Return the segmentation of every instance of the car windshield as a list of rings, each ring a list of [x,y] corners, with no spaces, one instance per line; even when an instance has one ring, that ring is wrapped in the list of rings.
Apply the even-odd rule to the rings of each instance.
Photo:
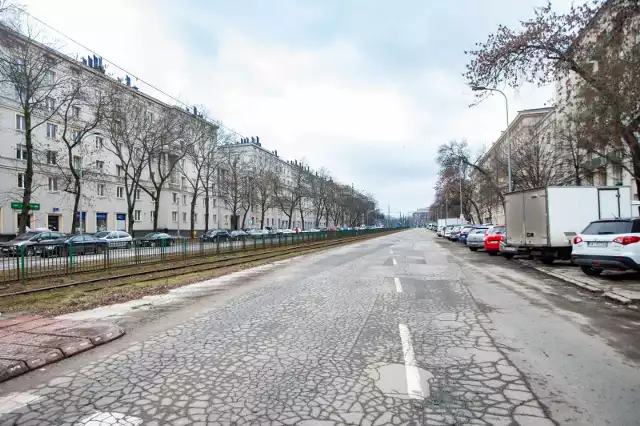
[[[469,233],[478,234],[484,234],[487,228],[477,228],[472,231]]]
[[[40,235],[40,233],[28,232],[13,239],[13,241],[24,241],[29,240],[34,237],[38,235]]]
[[[492,227],[490,234],[493,235],[504,233],[505,228],[503,227],[494,227],[493,229]]]
[[[154,233],[149,233],[145,235],[144,238],[152,238],[160,234]]]
[[[94,235],[95,238],[103,238],[107,237],[110,233],[111,232],[99,232]]]
[[[601,221],[593,222],[586,227],[582,234],[589,235],[597,235],[620,234],[629,233],[633,232],[633,222],[630,220],[613,220],[609,221]]]

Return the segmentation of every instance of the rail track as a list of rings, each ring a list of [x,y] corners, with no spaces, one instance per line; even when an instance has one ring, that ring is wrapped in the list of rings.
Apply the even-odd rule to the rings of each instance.
[[[118,287],[131,284],[131,282],[115,283],[108,284],[112,281],[138,277],[143,277],[134,281],[140,283],[187,274],[207,271],[241,265],[254,262],[278,258],[290,253],[303,254],[323,249],[390,234],[392,232],[372,234],[341,239],[302,244],[273,249],[259,249],[253,252],[219,259],[204,257],[195,262],[158,268],[152,271],[134,271],[122,274],[76,281],[72,282],[28,289],[0,294],[0,299],[67,288],[92,285],[104,283],[103,286],[93,287],[88,291],[98,291],[107,287]]]

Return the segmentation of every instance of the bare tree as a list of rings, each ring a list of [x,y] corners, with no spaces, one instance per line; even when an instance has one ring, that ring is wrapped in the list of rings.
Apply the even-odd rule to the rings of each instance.
[[[303,170],[303,163],[294,162],[289,164],[290,178],[284,174],[277,175],[273,182],[273,192],[275,203],[285,215],[288,219],[289,227],[293,227],[293,214],[301,201],[305,190],[304,183],[305,173]]]
[[[254,205],[258,208],[260,216],[260,228],[264,230],[264,223],[266,212],[274,206],[273,184],[276,178],[276,166],[267,160],[258,162],[258,164],[254,166],[252,172],[254,188],[253,194],[254,198]]]
[[[106,99],[101,91],[94,91],[98,84],[96,77],[89,73],[84,73],[77,76],[69,83],[68,94],[60,106],[55,117],[62,125],[59,134],[64,145],[62,158],[57,158],[57,149],[51,149],[46,152],[46,164],[57,166],[58,173],[63,181],[62,190],[73,195],[73,201],[72,232],[78,229],[80,203],[82,183],[88,179],[101,179],[104,164],[103,160],[98,162],[102,167],[85,166],[79,152],[82,148],[86,152],[82,145],[86,145],[87,137],[97,134],[104,119],[106,106]],[[76,164],[76,158],[80,158],[80,164]],[[66,166],[61,162],[66,157]]]
[[[567,13],[561,14],[553,12],[550,4],[536,10],[534,16],[521,24],[521,28],[514,30],[501,26],[473,51],[465,52],[472,56],[465,75],[471,87],[493,87],[505,83],[515,88],[524,82],[547,84],[559,78],[564,80],[562,99],[569,109],[590,113],[592,143],[602,151],[619,151],[624,147],[630,158],[636,183],[640,188],[640,105],[637,100],[640,93],[640,46],[635,39],[637,35],[637,23],[640,18],[640,3],[636,0],[597,0],[578,5],[573,5]]]
[[[155,117],[152,111],[145,111],[145,113],[153,123],[153,138],[143,148],[147,150],[146,157],[150,186],[139,185],[151,197],[154,204],[153,230],[157,232],[161,197],[162,191],[167,181],[178,185],[178,171],[179,164],[187,154],[187,144],[182,136],[188,122],[191,118],[189,114],[177,108],[167,108],[163,107]]]
[[[308,198],[312,206],[315,218],[314,219],[314,225],[319,228],[323,215],[328,216],[324,214],[328,209],[328,192],[330,184],[328,170],[322,168],[309,177],[309,193]]]
[[[192,171],[186,169],[184,165],[187,162],[179,162],[179,170],[187,182],[191,189],[190,216],[190,235],[193,235],[195,230],[196,208],[198,196],[205,191],[208,194],[212,174],[215,167],[210,167],[216,159],[217,144],[216,135],[217,126],[206,120],[203,113],[202,116],[195,116],[187,122],[184,128],[183,139],[186,145],[186,152],[185,159],[189,161]],[[205,233],[208,229],[208,207],[209,200],[207,195],[204,199],[206,212],[204,217],[205,223]]]
[[[245,195],[245,188],[244,186],[246,182],[241,157],[238,152],[234,152],[232,146],[228,145],[222,147],[221,153],[224,158],[219,167],[218,184],[220,197],[225,205],[230,210],[232,217],[232,229],[238,229],[239,224],[239,215]]]
[[[120,164],[116,164],[116,175],[119,183],[123,183],[127,206],[129,222],[128,227],[128,233],[133,234],[135,204],[137,199],[136,192],[144,187],[141,180],[143,172],[148,166],[149,146],[153,144],[156,134],[153,119],[148,112],[148,102],[128,88],[114,83],[106,89],[104,96],[106,97],[104,119],[101,124],[102,131],[108,136],[108,144],[105,144],[105,149],[115,155]]]
[[[20,114],[16,116],[16,129],[24,134],[25,169],[22,181],[22,205],[19,223],[19,232],[23,233],[26,229],[32,196],[35,191],[34,170],[34,157],[38,149],[33,138],[33,131],[57,114],[67,95],[64,90],[68,87],[69,78],[66,73],[60,72],[66,64],[54,50],[35,40],[39,35],[28,25],[21,33],[0,23],[0,80],[6,91],[13,94]]]

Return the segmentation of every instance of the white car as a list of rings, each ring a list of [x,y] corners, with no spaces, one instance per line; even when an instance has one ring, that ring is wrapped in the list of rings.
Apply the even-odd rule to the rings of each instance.
[[[442,233],[443,237],[448,238],[450,237],[451,232],[454,227],[453,225],[449,225],[445,227]]]
[[[106,241],[110,248],[128,248],[132,247],[132,242],[133,238],[127,232],[121,231],[102,231],[104,232],[99,232],[93,235],[95,239]]]
[[[257,238],[268,237],[269,233],[269,231],[267,230],[257,229],[253,229],[249,231],[248,235],[254,238]]]
[[[574,237],[571,256],[573,263],[580,265],[583,272],[588,275],[598,275],[605,269],[640,271],[640,219],[606,219],[591,222],[581,233]]]

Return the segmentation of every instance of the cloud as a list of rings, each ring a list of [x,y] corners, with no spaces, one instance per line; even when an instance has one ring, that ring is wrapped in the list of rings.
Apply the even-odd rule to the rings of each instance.
[[[327,167],[336,179],[376,195],[381,205],[405,212],[429,204],[437,172],[435,157],[438,145],[449,140],[465,138],[478,149],[496,139],[505,126],[503,99],[495,96],[470,109],[473,96],[461,76],[466,59],[463,52],[501,23],[510,24],[530,15],[532,6],[544,1],[531,0],[515,5],[507,0],[454,0],[457,6],[412,0],[393,2],[283,0],[276,2],[250,0],[237,2],[194,0],[187,2],[114,0],[110,2],[82,2],[78,0],[27,0],[28,10],[117,64],[190,104],[205,104],[212,115],[246,136],[259,135],[265,148],[278,151],[285,159],[305,159],[314,167]],[[551,90],[525,87],[519,93],[508,91],[511,118],[520,109],[540,106],[551,97]],[[65,49],[82,55],[86,52],[69,42]],[[142,90],[155,94],[152,89],[139,84]],[[122,77],[124,72],[110,68]]]

